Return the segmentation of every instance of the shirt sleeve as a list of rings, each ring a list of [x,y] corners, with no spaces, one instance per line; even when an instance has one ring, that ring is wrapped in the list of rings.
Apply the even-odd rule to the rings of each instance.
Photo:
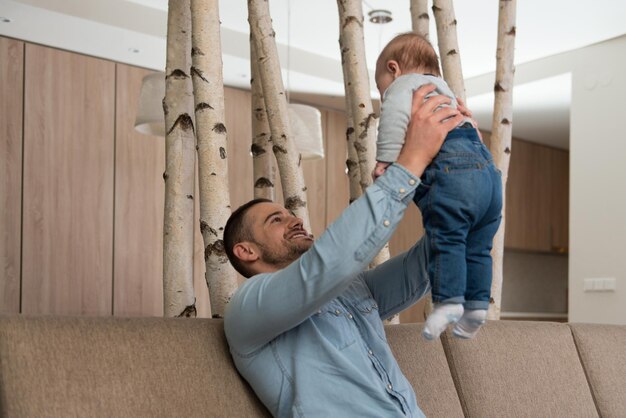
[[[427,246],[427,237],[422,237],[411,249],[364,273],[364,279],[379,307],[379,314],[382,319],[386,319],[398,313],[412,305],[430,290],[430,285],[427,268],[428,263]]]
[[[286,331],[298,325],[347,288],[355,276],[363,271],[371,260],[390,238],[401,218],[420,180],[398,164],[394,164],[367,189],[364,195],[351,204],[342,214],[300,258],[285,268],[276,272],[260,274],[249,279],[234,294],[226,309],[224,327],[231,350],[240,355],[249,355]]]

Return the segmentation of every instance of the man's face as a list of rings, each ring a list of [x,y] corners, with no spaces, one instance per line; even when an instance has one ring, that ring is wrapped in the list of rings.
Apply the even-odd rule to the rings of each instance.
[[[246,215],[252,231],[254,242],[259,247],[261,260],[265,263],[280,268],[285,267],[298,258],[313,245],[313,236],[304,230],[301,219],[295,216],[281,205],[276,203],[264,202],[251,207]]]

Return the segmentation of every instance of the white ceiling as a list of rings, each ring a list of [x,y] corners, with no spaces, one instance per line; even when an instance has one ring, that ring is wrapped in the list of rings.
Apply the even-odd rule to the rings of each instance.
[[[42,44],[163,71],[165,60],[165,41],[167,14],[167,0],[0,0],[0,16],[10,19],[10,23],[0,23],[0,34]],[[283,68],[290,68],[289,76],[284,71],[283,79],[293,93],[293,98],[341,108],[343,89],[338,38],[338,19],[336,1],[271,0],[270,5]],[[517,6],[517,33],[515,57],[517,65],[626,34],[626,3],[622,0],[597,0],[592,3],[567,0],[519,0]],[[514,136],[567,148],[569,121],[569,77],[565,76],[551,82],[535,82],[516,88],[514,95]],[[464,76],[470,78],[494,71],[497,27],[498,0],[456,0],[455,7]],[[220,0],[225,85],[247,88],[249,80],[247,0]],[[397,33],[410,30],[409,0],[364,0],[364,14],[373,9],[383,8],[392,11],[393,21],[386,25],[365,24],[365,40],[368,65],[371,69],[382,46]],[[486,95],[468,98],[468,102],[482,126],[489,126],[491,99]],[[436,45],[436,31],[431,17],[431,38]]]

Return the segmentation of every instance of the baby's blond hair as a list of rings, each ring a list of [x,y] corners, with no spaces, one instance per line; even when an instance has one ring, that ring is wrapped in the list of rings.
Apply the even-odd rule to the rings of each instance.
[[[436,76],[441,76],[438,57],[434,49],[426,38],[413,32],[408,32],[396,36],[384,47],[377,60],[377,69],[382,70],[388,61],[395,60],[398,64],[403,72],[410,71],[418,71],[435,75]]]

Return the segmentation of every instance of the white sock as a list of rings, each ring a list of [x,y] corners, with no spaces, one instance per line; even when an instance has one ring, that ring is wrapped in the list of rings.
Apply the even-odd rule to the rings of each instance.
[[[466,339],[470,339],[475,337],[481,327],[485,322],[487,314],[487,310],[479,309],[474,310],[466,310],[460,320],[456,324],[453,330],[453,335],[458,338]]]
[[[455,323],[460,319],[463,314],[463,305],[461,304],[439,303],[441,304],[435,304],[433,311],[428,317],[425,325],[422,334],[427,340],[433,340],[439,337],[440,335],[450,324]]]

